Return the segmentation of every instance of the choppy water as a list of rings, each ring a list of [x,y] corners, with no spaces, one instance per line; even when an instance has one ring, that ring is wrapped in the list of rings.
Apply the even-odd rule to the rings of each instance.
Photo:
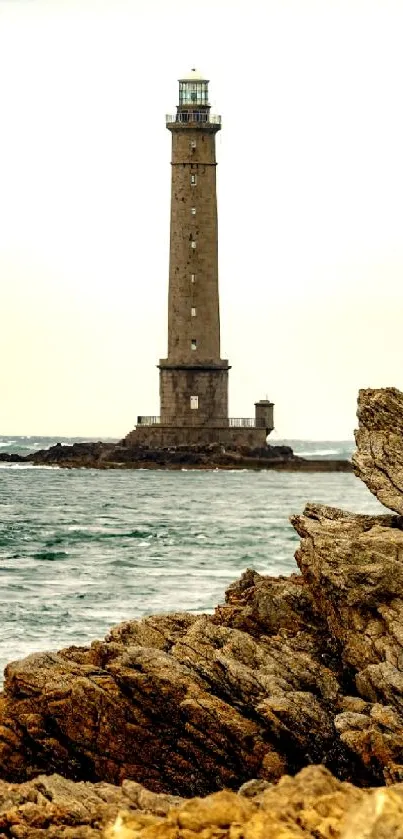
[[[211,611],[223,598],[226,587],[248,567],[270,574],[288,574],[296,569],[293,555],[299,540],[287,519],[292,513],[301,511],[308,499],[362,512],[380,512],[383,508],[351,473],[313,474],[235,471],[220,472],[124,470],[120,471],[72,470],[0,463],[0,675],[5,664],[30,652],[76,644],[85,644],[104,635],[110,626],[126,619],[169,610]],[[289,440],[295,451],[306,456],[349,457],[353,449],[353,443],[316,443]],[[50,445],[61,438],[0,438],[1,449],[22,452]]]

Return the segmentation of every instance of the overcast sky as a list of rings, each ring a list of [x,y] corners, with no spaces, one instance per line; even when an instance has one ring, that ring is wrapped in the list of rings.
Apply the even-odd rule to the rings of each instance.
[[[403,128],[402,105],[403,53],[403,2],[367,0],[145,0],[0,0],[0,434],[122,436],[132,428],[137,414],[159,414],[157,359],[166,356],[171,134],[165,129],[165,113],[174,112],[178,97],[177,79],[195,66],[210,79],[210,97],[214,112],[222,114],[223,126],[217,140],[222,356],[230,360],[230,415],[253,416],[253,401],[267,396],[275,402],[276,438],[344,439],[352,437],[358,388],[394,385],[403,389]]]

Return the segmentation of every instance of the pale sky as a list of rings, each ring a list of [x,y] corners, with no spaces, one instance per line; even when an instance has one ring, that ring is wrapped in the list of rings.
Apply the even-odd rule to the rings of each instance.
[[[359,387],[403,386],[403,109],[403,0],[187,0],[0,0],[0,434],[122,436],[133,427],[137,414],[159,414],[157,359],[166,357],[171,134],[165,129],[165,114],[174,112],[178,97],[177,79],[196,66],[209,80],[213,112],[222,114],[223,126],[217,140],[222,357],[230,359],[230,416],[254,416],[254,401],[267,396],[275,402],[275,438],[351,439]]]

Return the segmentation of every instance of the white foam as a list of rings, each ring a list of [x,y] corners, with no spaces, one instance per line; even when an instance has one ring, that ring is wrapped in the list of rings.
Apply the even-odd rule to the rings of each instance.
[[[46,470],[57,469],[61,468],[57,465],[36,465],[28,463],[14,463],[0,463],[0,468],[7,469],[29,470],[33,469],[38,470]]]

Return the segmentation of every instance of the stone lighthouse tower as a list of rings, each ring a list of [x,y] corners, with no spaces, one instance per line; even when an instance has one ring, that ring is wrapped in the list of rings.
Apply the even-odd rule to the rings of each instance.
[[[211,114],[208,99],[208,81],[193,69],[188,78],[179,81],[179,103],[175,117],[167,116],[167,127],[172,135],[172,161],[169,286],[168,305],[168,357],[160,361],[160,390],[161,422],[170,426],[173,422],[191,426],[226,425],[228,416],[228,361],[220,359],[220,328],[218,282],[218,251],[215,136],[221,126],[221,118]]]
[[[221,117],[211,113],[208,91],[208,81],[194,69],[187,76],[179,80],[179,101],[175,114],[166,116],[166,125],[172,136],[170,242],[168,308],[168,354],[159,362],[160,386],[160,417],[138,417],[136,430],[129,435],[132,441],[152,445],[206,444],[218,441],[228,445],[264,446],[267,434],[273,429],[273,403],[267,400],[256,403],[255,418],[228,418],[228,360],[220,358],[220,322],[218,276],[218,245],[215,137],[221,126]]]

